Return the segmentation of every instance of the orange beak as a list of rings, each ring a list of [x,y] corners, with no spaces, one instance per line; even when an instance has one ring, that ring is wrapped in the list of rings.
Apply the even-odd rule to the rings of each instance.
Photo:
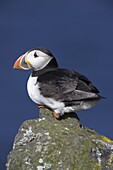
[[[27,62],[25,62],[25,58],[26,54],[25,54],[21,56],[15,61],[15,62],[13,66],[14,70],[15,68],[20,69],[29,70],[30,68],[29,69],[28,64],[31,64]]]
[[[13,68],[23,69],[22,68],[20,64],[23,57],[23,55],[19,57],[15,62],[13,66]]]

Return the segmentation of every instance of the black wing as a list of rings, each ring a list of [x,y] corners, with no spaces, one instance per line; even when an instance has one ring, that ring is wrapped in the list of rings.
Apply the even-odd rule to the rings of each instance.
[[[46,97],[54,98],[55,100],[66,101],[76,101],[89,99],[93,98],[97,98],[99,92],[96,87],[94,87],[89,79],[77,72],[65,69],[56,69],[58,70],[51,71],[44,74],[40,76],[39,75],[38,82],[40,85],[40,89],[43,96]]]

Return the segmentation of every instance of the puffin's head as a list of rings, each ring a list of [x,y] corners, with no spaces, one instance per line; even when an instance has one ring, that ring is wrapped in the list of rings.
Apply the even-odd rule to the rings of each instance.
[[[15,62],[13,66],[13,68],[17,68],[26,70],[33,69],[35,71],[41,70],[42,69],[46,67],[50,62],[50,61],[54,60],[54,63],[53,63],[55,67],[58,67],[56,60],[53,55],[48,49],[42,48],[38,48],[30,50],[18,58]]]

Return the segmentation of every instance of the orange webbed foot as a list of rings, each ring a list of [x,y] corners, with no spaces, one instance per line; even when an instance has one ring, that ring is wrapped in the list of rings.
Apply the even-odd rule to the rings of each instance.
[[[58,119],[61,118],[59,117],[61,116],[54,111],[53,114],[57,120]]]
[[[59,113],[58,115],[54,110],[53,113],[53,114],[56,119],[59,119],[60,117]],[[43,105],[39,105],[38,107],[39,109],[43,109],[48,108],[50,111],[51,109]]]
[[[38,106],[39,110],[41,108],[47,108],[45,106],[41,105]]]

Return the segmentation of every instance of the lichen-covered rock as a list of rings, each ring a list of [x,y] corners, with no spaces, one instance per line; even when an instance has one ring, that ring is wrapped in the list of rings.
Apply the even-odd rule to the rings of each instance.
[[[18,133],[16,136],[14,143],[13,148],[8,157],[7,164],[7,170],[113,170],[113,141],[105,137],[98,134],[93,130],[88,129],[81,126],[76,114],[72,113],[64,115],[61,120],[56,120],[51,113],[51,111],[42,109],[40,112],[40,118],[32,120],[25,121],[20,128]]]

